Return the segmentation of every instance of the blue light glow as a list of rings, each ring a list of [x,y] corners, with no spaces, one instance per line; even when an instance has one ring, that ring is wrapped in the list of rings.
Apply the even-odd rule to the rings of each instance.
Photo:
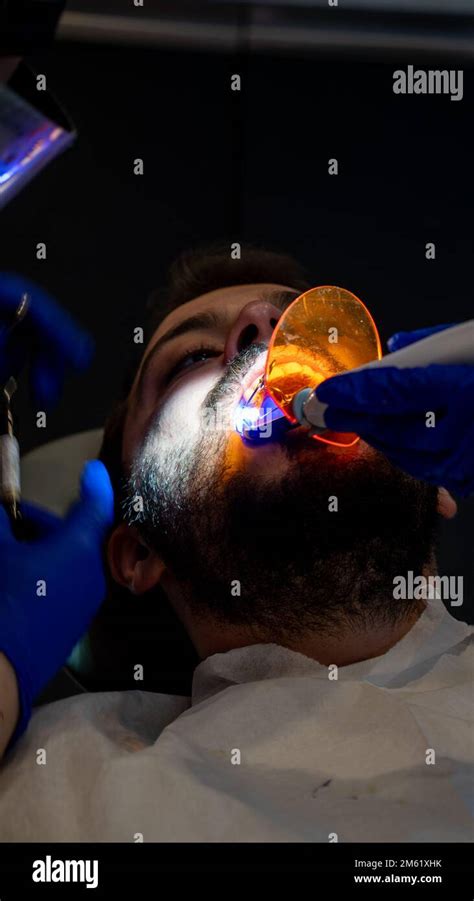
[[[271,398],[266,394],[261,407],[256,407],[242,399],[236,409],[235,418],[235,429],[241,436],[247,438],[258,437],[262,439],[270,438],[272,433],[272,423],[283,418],[284,414]]]

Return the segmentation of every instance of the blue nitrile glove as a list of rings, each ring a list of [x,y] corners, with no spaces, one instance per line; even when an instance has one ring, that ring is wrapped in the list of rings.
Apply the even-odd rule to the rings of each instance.
[[[394,464],[415,477],[435,485],[442,486],[463,496],[471,494],[474,490],[474,366],[466,365],[434,365],[402,369],[391,367],[347,373],[330,378],[319,385],[316,392],[318,400],[328,405],[325,415],[325,423],[331,430],[353,432],[382,453]],[[431,329],[422,329],[409,333],[399,332],[388,343],[389,350],[394,351],[446,327],[440,326]],[[435,412],[435,427],[427,427],[426,413]]]
[[[85,465],[81,481],[81,496],[64,521],[36,508],[28,507],[26,519],[32,520],[42,536],[33,542],[20,542],[13,537],[9,521],[4,509],[0,506],[0,649],[10,661],[16,673],[20,700],[20,718],[9,747],[19,738],[28,724],[34,699],[65,662],[77,642],[86,631],[105,594],[105,579],[102,557],[102,540],[113,519],[113,492],[107,471],[100,461],[94,460]]]
[[[37,406],[50,407],[58,398],[62,385],[66,367],[81,370],[88,365],[92,357],[93,341],[75,322],[43,289],[20,276],[9,273],[0,273],[0,384],[4,383],[10,375],[16,376],[28,360],[31,364],[30,379],[34,401]],[[30,305],[25,319],[9,334],[4,331],[11,323],[23,293],[29,293]]]

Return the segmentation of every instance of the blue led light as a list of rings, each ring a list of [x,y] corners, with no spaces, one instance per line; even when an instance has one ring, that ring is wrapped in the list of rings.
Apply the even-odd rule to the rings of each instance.
[[[272,427],[274,422],[285,418],[283,413],[280,409],[270,397],[266,395],[262,404],[260,407],[256,407],[242,399],[237,407],[235,417],[235,430],[243,437],[250,440],[258,439],[263,440],[270,439],[274,431]]]

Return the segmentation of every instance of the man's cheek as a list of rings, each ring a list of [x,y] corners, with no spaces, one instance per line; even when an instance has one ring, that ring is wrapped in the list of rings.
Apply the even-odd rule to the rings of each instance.
[[[192,445],[199,438],[206,427],[205,412],[203,405],[208,394],[216,383],[218,375],[214,372],[197,372],[178,383],[166,401],[162,410],[160,434],[160,440],[173,446],[184,440]]]

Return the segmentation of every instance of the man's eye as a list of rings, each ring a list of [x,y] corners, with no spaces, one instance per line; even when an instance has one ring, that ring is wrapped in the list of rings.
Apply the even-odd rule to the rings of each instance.
[[[212,357],[220,356],[221,351],[214,348],[201,347],[186,352],[174,366],[168,375],[167,381],[169,381],[178,374],[191,367]]]

